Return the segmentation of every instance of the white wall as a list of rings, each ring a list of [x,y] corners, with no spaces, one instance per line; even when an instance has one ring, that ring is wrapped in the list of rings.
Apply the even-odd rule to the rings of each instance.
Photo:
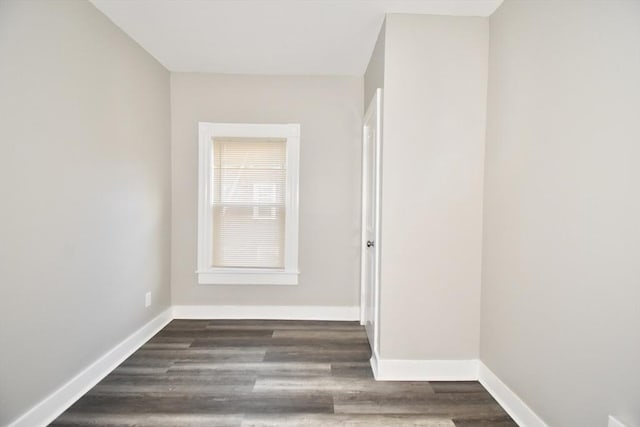
[[[377,39],[364,75],[364,109],[366,110],[371,102],[376,89],[384,87],[385,50],[385,34],[386,32],[385,23],[383,22]]]
[[[169,305],[169,243],[170,187],[169,76],[167,71],[87,2],[1,1],[0,12],[0,216],[0,425],[5,425],[37,403]],[[144,309],[144,293],[152,290],[154,302],[151,308]]]
[[[576,427],[604,426],[610,413],[619,415],[631,425],[640,426],[640,259],[640,167],[640,1],[506,1],[491,18],[490,74],[485,188],[481,360],[551,426]]]
[[[477,357],[479,341],[482,192],[488,45],[488,18],[392,14],[387,16],[384,74],[381,269],[381,357],[388,359],[468,359]]]
[[[357,306],[359,302],[360,178],[360,129],[362,117],[363,79],[356,77],[281,77],[175,73],[171,77],[172,117],[172,225],[172,303],[178,305],[252,305]],[[301,123],[300,195],[299,286],[198,285],[196,279],[197,211],[197,126],[198,121],[253,123]]]

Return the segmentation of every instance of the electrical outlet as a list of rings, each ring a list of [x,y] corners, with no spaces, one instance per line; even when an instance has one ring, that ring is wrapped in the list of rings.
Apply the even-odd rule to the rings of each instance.
[[[145,295],[145,307],[149,307],[151,304],[151,292],[147,292]]]

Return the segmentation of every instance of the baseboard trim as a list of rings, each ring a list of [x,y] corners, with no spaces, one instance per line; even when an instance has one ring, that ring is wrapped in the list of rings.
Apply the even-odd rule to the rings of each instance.
[[[466,381],[477,380],[478,376],[478,360],[473,359],[467,360],[411,360],[385,359],[374,353],[371,359],[371,364],[375,379],[381,381]]]
[[[628,427],[620,421],[620,420],[615,417],[610,415],[608,418],[608,427]]]
[[[370,361],[370,365],[375,379],[378,380],[379,375],[378,371],[379,357],[377,351],[373,350],[372,353]]]
[[[320,320],[343,321],[358,321],[360,317],[360,306],[261,306],[227,305],[173,305],[173,318],[178,319],[250,319],[273,320]]]
[[[482,362],[479,362],[478,371],[478,380],[511,417],[521,427],[548,427],[546,423],[528,406]]]
[[[168,308],[106,353],[89,366],[17,419],[11,423],[8,427],[28,427],[48,425],[120,364],[154,335],[172,320],[172,310]]]
[[[26,427],[48,425],[173,319],[267,319],[290,320],[333,320],[358,321],[360,317],[360,307],[340,306],[171,306],[110,350],[92,364],[10,424],[9,427]],[[478,380],[514,420],[520,427],[548,427],[546,423],[485,365],[480,360],[413,360],[383,359],[374,350],[370,362],[376,380],[385,381],[459,381]],[[625,427],[617,419],[610,417],[608,427]]]
[[[370,362],[375,379],[381,381],[479,381],[492,396],[514,420],[521,427],[548,427],[546,423],[510,389],[485,365],[478,359],[462,360],[409,360],[387,359],[381,358],[379,354],[373,352]],[[610,427],[624,427],[620,422],[610,417]]]

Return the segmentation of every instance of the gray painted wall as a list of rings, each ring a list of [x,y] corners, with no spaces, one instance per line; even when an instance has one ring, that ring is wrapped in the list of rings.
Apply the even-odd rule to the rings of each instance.
[[[640,259],[640,167],[640,1],[506,1],[491,18],[490,73],[484,211],[481,360],[552,427],[605,427],[608,414],[619,415],[631,425],[640,426]]]
[[[388,359],[471,359],[478,357],[479,339],[483,168],[489,27],[488,18],[390,14],[386,20],[384,66],[381,246],[381,312],[380,331],[381,357]]]
[[[172,180],[173,196],[172,213],[172,303],[178,305],[260,305],[357,306],[359,302],[360,248],[360,158],[363,82],[362,77],[339,77],[249,76],[184,73],[171,73],[172,114]],[[301,123],[300,187],[299,284],[295,286],[198,285],[196,279],[197,217],[197,125],[198,121],[253,123]]]
[[[89,3],[76,1],[4,1],[0,4],[0,216],[0,425],[7,425],[169,306],[170,166],[169,73]],[[154,302],[149,309],[144,309],[144,293],[152,290]]]

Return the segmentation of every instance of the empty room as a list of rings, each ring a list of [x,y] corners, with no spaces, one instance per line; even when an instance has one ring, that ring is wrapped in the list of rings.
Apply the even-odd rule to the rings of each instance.
[[[205,426],[640,427],[640,0],[0,0],[0,426]]]

